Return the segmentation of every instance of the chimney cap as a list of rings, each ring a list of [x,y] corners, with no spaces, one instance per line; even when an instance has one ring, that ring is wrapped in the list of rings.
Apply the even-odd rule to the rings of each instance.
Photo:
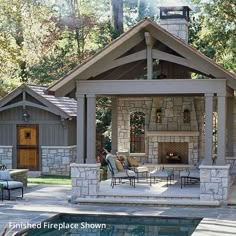
[[[163,7],[161,8],[169,7],[173,8],[180,7],[188,7],[190,11],[191,10],[194,10],[194,7],[192,3],[188,0],[158,0],[159,4],[158,2],[157,7]]]

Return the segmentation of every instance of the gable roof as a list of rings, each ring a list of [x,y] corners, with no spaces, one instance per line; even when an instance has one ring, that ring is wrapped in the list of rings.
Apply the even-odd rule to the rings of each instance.
[[[125,45],[128,40],[135,35],[143,31],[148,31],[156,39],[160,41],[167,46],[177,52],[182,56],[194,62],[199,68],[202,66],[207,67],[210,72],[209,75],[219,78],[227,78],[228,85],[236,90],[236,75],[228,71],[211,59],[206,56],[202,53],[191,46],[181,39],[174,35],[169,32],[149,19],[144,19],[133,27],[116,39],[93,56],[89,58],[81,64],[77,66],[66,75],[58,80],[47,89],[54,92],[55,92],[61,89],[65,86],[70,83],[70,88],[75,87],[75,83],[74,79],[80,79],[79,75],[83,73],[91,67],[97,65],[95,64],[102,60],[113,51],[118,48],[122,45]]]
[[[18,87],[10,93],[0,100],[0,108],[4,108],[10,102],[15,98],[24,92],[25,92],[35,99],[39,102],[39,104],[35,104],[35,107],[41,108],[47,110],[52,113],[59,115],[64,118],[67,118],[77,116],[77,102],[75,99],[66,97],[56,97],[52,95],[48,95],[44,93],[47,89],[47,87],[45,86],[38,86],[22,84],[22,85]],[[29,103],[25,102],[27,107],[29,105],[34,106],[34,103]],[[17,103],[20,105],[24,104],[24,101]]]
[[[53,104],[59,108],[63,111],[70,116],[77,116],[77,102],[75,99],[67,97],[56,97],[52,95],[49,95],[45,94],[46,91],[48,87],[42,86],[38,86],[30,85],[29,87],[34,91],[46,99]]]

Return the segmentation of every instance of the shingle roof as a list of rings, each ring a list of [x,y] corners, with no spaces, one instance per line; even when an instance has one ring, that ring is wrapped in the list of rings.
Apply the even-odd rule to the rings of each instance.
[[[47,88],[46,86],[39,86],[29,85],[28,87],[46,99],[50,102],[55,105],[70,116],[77,116],[77,102],[75,99],[66,97],[56,97],[52,95],[48,95],[43,92],[48,89]]]

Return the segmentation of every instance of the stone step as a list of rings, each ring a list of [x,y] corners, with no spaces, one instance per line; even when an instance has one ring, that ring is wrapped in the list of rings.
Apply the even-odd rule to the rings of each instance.
[[[173,195],[175,196],[160,194],[162,195],[152,194],[121,194],[123,195],[118,194],[114,195],[115,194],[105,194],[107,195],[102,194],[98,194],[97,199],[114,199],[112,200],[121,199],[136,199],[148,201],[151,200],[200,200],[200,196],[197,194],[179,195]]]
[[[92,198],[88,199],[84,198],[77,198],[75,202],[75,203],[80,204],[90,205],[97,204],[121,205],[147,205],[160,206],[160,205],[164,206],[168,205],[169,206],[211,206],[215,207],[216,206],[220,206],[220,202],[218,201],[200,201],[200,199],[193,200],[173,199],[164,199],[149,200],[133,198],[134,199],[116,198],[115,202],[113,198]]]

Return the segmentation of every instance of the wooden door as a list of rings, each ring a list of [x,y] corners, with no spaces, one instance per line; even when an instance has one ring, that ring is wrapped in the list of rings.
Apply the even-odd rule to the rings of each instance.
[[[39,165],[38,156],[38,126],[36,125],[18,125],[17,128],[17,168],[25,168],[31,170],[38,170]]]

